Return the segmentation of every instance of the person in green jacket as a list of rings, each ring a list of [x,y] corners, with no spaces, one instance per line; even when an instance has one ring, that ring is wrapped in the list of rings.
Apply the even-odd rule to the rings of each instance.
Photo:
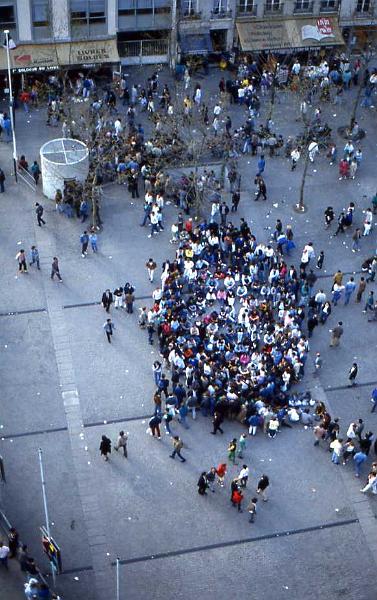
[[[235,464],[237,445],[237,439],[235,438],[229,443],[228,448],[228,459],[234,464]]]

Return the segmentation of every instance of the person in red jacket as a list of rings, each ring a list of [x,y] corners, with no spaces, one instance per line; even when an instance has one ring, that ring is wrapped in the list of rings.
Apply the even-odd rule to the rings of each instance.
[[[349,174],[349,164],[347,160],[343,158],[340,162],[339,165],[339,180],[348,178]]]
[[[237,505],[238,512],[243,512],[241,507],[244,496],[243,496],[242,492],[238,486],[233,489],[231,499],[232,504],[235,508]]]
[[[218,479],[217,478],[218,484],[222,487],[224,487],[224,480],[226,473],[227,469],[227,465],[226,463],[223,463],[219,464],[216,470],[216,472]]]

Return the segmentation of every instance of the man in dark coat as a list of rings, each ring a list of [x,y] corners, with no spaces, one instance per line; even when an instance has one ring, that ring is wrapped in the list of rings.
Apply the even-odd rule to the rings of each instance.
[[[107,312],[109,312],[111,304],[113,303],[113,296],[109,289],[108,289],[103,293],[102,298],[102,302],[101,300],[102,305],[106,311]]]

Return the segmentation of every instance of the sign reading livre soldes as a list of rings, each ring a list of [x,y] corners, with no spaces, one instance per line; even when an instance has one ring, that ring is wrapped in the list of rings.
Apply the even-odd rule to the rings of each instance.
[[[107,48],[90,48],[88,49],[77,49],[76,54],[78,60],[76,62],[99,61],[111,58],[109,52]]]
[[[11,62],[12,68],[25,72],[33,70],[37,71],[41,70],[52,70],[64,66],[109,63],[119,63],[119,57],[115,38],[108,40],[101,40],[89,42],[79,42],[48,44],[22,44],[10,52]],[[6,69],[6,53],[4,49],[0,54],[0,69]]]

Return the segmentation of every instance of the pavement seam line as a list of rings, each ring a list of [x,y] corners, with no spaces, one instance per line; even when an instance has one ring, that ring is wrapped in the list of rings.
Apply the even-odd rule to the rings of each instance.
[[[340,527],[358,523],[359,519],[355,518],[341,521],[327,523],[320,525],[285,531],[242,539],[234,540],[179,550],[160,553],[127,559],[121,559],[119,564],[125,565],[162,559],[189,554],[213,550],[256,542],[268,540],[277,538],[293,536],[306,533],[323,530],[331,528]],[[110,564],[115,567],[115,561]]]

